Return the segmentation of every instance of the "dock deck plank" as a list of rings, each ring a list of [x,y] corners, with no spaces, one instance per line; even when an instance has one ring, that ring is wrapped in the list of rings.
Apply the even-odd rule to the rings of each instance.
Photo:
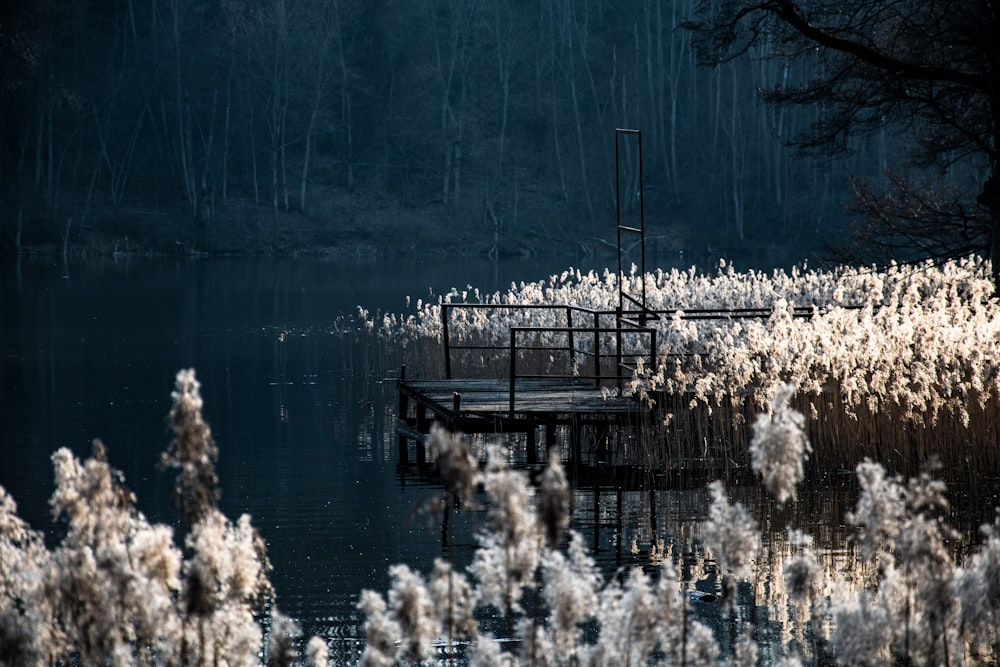
[[[629,397],[609,396],[606,391],[591,384],[570,380],[546,379],[519,379],[515,386],[515,415],[525,418],[580,414],[594,415],[601,414],[621,416],[640,412],[637,403]],[[439,414],[451,413],[455,394],[461,395],[460,410],[463,415],[478,415],[485,418],[510,416],[510,386],[508,380],[484,379],[453,379],[449,380],[406,380],[399,383],[401,389]]]

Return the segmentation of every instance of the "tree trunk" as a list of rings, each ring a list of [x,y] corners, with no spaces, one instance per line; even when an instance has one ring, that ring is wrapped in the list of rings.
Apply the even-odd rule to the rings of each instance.
[[[439,24],[436,15],[432,18],[437,79],[440,85],[441,104],[440,119],[442,142],[444,149],[444,169],[442,181],[442,198],[445,205],[450,207],[455,204],[460,192],[464,108],[466,97],[466,85],[465,78],[467,73],[468,45],[471,35],[471,19],[468,12],[476,6],[455,0],[449,3],[448,20],[444,25]],[[451,98],[455,85],[459,86],[457,107]]]
[[[496,41],[496,51],[498,74],[498,81],[502,97],[501,108],[501,118],[498,142],[496,175],[494,181],[494,194],[500,189],[503,178],[503,173],[509,105],[512,62],[511,28],[508,21],[507,29],[501,34],[501,23],[500,4],[499,0],[494,0],[494,33]]]
[[[282,197],[282,187],[285,183],[284,145],[286,141],[285,130],[285,115],[288,102],[287,98],[288,58],[288,35],[287,8],[284,0],[273,0],[273,50],[272,59],[270,113],[269,117],[271,172],[271,205],[273,214],[278,212]],[[287,209],[287,187],[284,199]]]
[[[671,196],[675,203],[680,201],[678,157],[677,148],[679,93],[680,95],[681,70],[685,48],[688,43],[686,35],[680,36],[678,13],[675,1],[671,6],[671,20],[669,46],[669,86],[670,94],[669,131],[669,161],[671,177],[668,182]]]
[[[41,191],[43,187],[43,178],[42,174],[44,162],[43,157],[43,150],[45,130],[46,125],[45,120],[45,107],[39,106],[38,110],[36,139],[35,144],[34,187],[36,191]]]
[[[737,237],[741,242],[745,238],[744,219],[743,184],[743,145],[740,139],[742,132],[739,121],[739,106],[737,94],[738,90],[736,66],[734,62],[731,66],[732,80],[732,89],[730,125],[731,177],[731,192],[735,226]]]
[[[990,175],[983,187],[982,191],[978,198],[979,203],[984,204],[989,210],[991,223],[990,256],[995,292],[1000,293],[1000,177],[998,170],[997,152],[1000,148],[1000,95],[998,91],[995,72],[994,77],[994,91],[990,100],[992,120],[992,157],[990,163]]]
[[[197,196],[193,171],[191,148],[191,134],[189,114],[189,106],[186,102],[182,76],[182,60],[180,15],[181,9],[177,0],[173,0],[171,5],[172,11],[172,33],[175,56],[174,64],[175,84],[175,99],[177,119],[178,153],[185,196],[194,213],[197,209]]]
[[[354,189],[353,146],[354,133],[353,129],[352,106],[351,85],[345,49],[345,32],[339,2],[333,2],[333,8],[335,25],[334,29],[337,45],[337,53],[341,79],[340,84],[341,112],[345,144],[344,157],[346,176],[346,185],[349,191]]]
[[[554,12],[551,12],[550,25],[550,48],[549,52],[550,92],[552,123],[552,137],[560,188],[559,193],[560,200],[564,203],[568,202],[568,194],[560,141],[559,100],[557,89],[556,67],[557,63],[556,48],[557,44]]]
[[[223,205],[228,204],[228,169],[230,145],[230,126],[232,102],[232,86],[235,68],[236,52],[235,47],[232,53],[229,70],[227,77],[226,102],[226,107],[224,117],[223,138],[223,148],[221,170],[221,188]]]
[[[581,112],[577,92],[573,33],[574,29],[571,15],[567,18],[568,50],[568,61],[569,65],[568,78],[579,153],[580,173],[582,187],[590,225],[590,232],[594,232],[595,217],[588,177],[586,143],[584,137]]]
[[[320,111],[325,83],[325,63],[331,32],[328,25],[323,32],[324,37],[320,46],[316,68],[315,90],[312,108],[305,134],[305,142],[300,191],[300,211],[305,214],[306,208],[306,198],[313,136]]]
[[[995,288],[995,292],[1000,293],[1000,183],[997,176],[996,166],[993,166],[990,177],[984,185],[981,193],[978,198],[979,202],[987,207],[990,213],[991,229],[989,252],[989,258],[991,262],[992,276]]]
[[[280,136],[281,176],[284,211],[289,211],[290,204],[287,169],[288,104],[289,98],[289,78],[287,60],[285,66],[284,80],[283,101],[280,118],[281,126]]]
[[[46,175],[46,196],[47,204],[54,209],[55,206],[54,158],[54,129],[53,127],[54,105],[50,102],[47,109],[47,152]]]

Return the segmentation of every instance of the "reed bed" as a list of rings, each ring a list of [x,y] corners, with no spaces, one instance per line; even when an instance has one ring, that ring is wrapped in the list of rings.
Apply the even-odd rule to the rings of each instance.
[[[681,441],[678,424],[695,422],[695,447],[722,447],[733,462],[745,462],[749,418],[769,402],[771,388],[788,383],[795,385],[818,463],[847,468],[868,457],[882,462],[892,470],[913,474],[932,455],[948,466],[994,470],[1000,456],[997,420],[1000,406],[1000,313],[987,262],[974,256],[941,264],[876,268],[799,269],[741,273],[724,264],[713,274],[674,270],[625,275],[625,289],[634,294],[644,282],[648,308],[665,314],[647,325],[657,327],[657,371],[637,374],[627,390],[646,396],[656,405],[668,443],[675,448]],[[442,304],[470,303],[496,307],[452,310],[448,324],[452,340],[467,345],[497,345],[501,350],[457,352],[451,364],[462,373],[503,376],[509,363],[503,353],[511,326],[565,327],[559,309],[517,309],[515,305],[568,304],[611,312],[617,307],[619,274],[569,270],[541,281],[512,284],[507,291],[485,294],[471,286],[453,290],[430,301],[414,301],[403,314],[361,314],[362,326],[393,346],[401,361],[419,373],[441,373]],[[771,314],[763,319],[691,319],[688,311],[704,309],[764,308]],[[571,359],[537,354],[523,360],[539,371],[574,372]],[[565,347],[565,334],[538,334],[538,345]],[[811,317],[794,317],[795,308],[811,308]]]
[[[853,510],[846,512],[818,500],[821,494],[809,494],[801,505],[797,495],[810,449],[804,430],[805,416],[790,405],[794,387],[785,384],[751,426],[751,467],[762,485],[726,487],[719,481],[685,492],[670,490],[660,514],[682,505],[685,523],[659,522],[651,506],[655,495],[617,493],[616,509],[593,502],[594,527],[616,524],[619,558],[625,541],[632,556],[612,579],[604,580],[579,534],[567,529],[571,496],[581,513],[579,492],[569,495],[558,457],[551,458],[537,482],[508,466],[509,454],[493,449],[484,455],[462,436],[435,430],[431,446],[446,486],[460,504],[476,502],[470,490],[483,486],[488,513],[471,566],[460,572],[442,558],[427,575],[399,566],[393,568],[389,593],[366,591],[359,606],[366,614],[366,648],[360,664],[583,665],[626,664],[671,665],[841,664],[994,665],[1000,637],[1000,603],[992,591],[1000,585],[1000,523],[982,526],[983,543],[971,548],[943,518],[950,512],[944,486],[929,468],[907,480],[872,462],[860,464],[851,477],[857,489]],[[724,622],[713,622],[696,610],[705,602],[715,605]],[[623,512],[648,519],[625,522],[636,527],[631,537],[621,533]],[[774,501],[761,501],[764,489]]]
[[[967,665],[996,664],[1000,637],[1000,519],[982,526],[982,543],[968,548],[946,518],[952,510],[943,485],[930,467],[907,480],[870,461],[856,466],[857,499],[844,524],[819,523],[829,530],[847,530],[850,540],[819,534],[827,547],[817,548],[803,516],[837,510],[797,497],[811,449],[793,385],[783,384],[770,389],[771,401],[750,421],[749,466],[761,485],[725,487],[719,480],[700,490],[676,496],[678,502],[699,505],[694,520],[669,535],[652,519],[629,548],[647,552],[655,577],[634,566],[605,581],[581,536],[569,528],[573,496],[558,456],[550,456],[534,482],[510,465],[510,453],[493,446],[482,458],[464,436],[435,429],[429,447],[445,486],[444,502],[460,507],[485,502],[485,518],[470,565],[462,571],[444,557],[426,574],[402,564],[391,566],[388,592],[361,591],[358,606],[365,615],[363,665],[647,665],[864,664]],[[63,448],[52,456],[57,478],[52,509],[68,523],[65,536],[52,547],[17,516],[15,501],[0,488],[0,657],[4,664],[328,665],[330,652],[323,638],[302,639],[293,621],[275,609],[265,545],[245,515],[233,523],[218,510],[215,465],[218,450],[202,414],[200,391],[192,370],[179,372],[169,420],[175,434],[161,461],[177,473],[176,492],[186,522],[180,539],[171,527],[148,523],[99,443],[92,458],[81,462]],[[712,625],[695,608],[706,591],[715,595],[724,623]],[[777,619],[781,634],[769,637],[755,632],[758,612]],[[775,499],[769,506],[754,501],[764,490]],[[710,592],[693,586],[712,581]]]
[[[645,635],[639,654],[617,653],[617,659],[664,664],[754,664],[760,650],[766,662],[864,664],[993,664],[1000,644],[1000,607],[994,594],[1000,528],[986,517],[978,534],[976,519],[956,515],[938,475],[961,481],[970,494],[980,484],[992,488],[997,467],[1000,316],[988,264],[974,257],[941,265],[739,274],[724,265],[712,276],[676,271],[626,276],[630,292],[644,280],[650,309],[671,312],[658,322],[658,371],[636,374],[628,389],[655,407],[658,424],[638,424],[631,434],[591,434],[595,449],[603,437],[616,438],[643,462],[652,457],[703,464],[737,485],[730,490],[713,483],[706,521],[686,531],[683,548],[650,531],[647,547],[633,542],[654,561],[680,567],[672,582],[684,585],[700,567],[717,572],[718,591],[729,608],[729,633],[705,634],[682,615],[680,626],[693,629],[690,636]],[[435,303],[418,303],[411,315],[385,317],[371,328],[386,340],[402,342],[403,357],[414,342],[441,343],[441,305],[468,301],[497,307],[456,310],[448,325],[454,338],[474,346],[505,341],[510,326],[562,327],[557,310],[517,311],[515,304],[573,304],[604,311],[617,307],[618,275],[569,271],[541,282],[513,284],[507,292],[482,295],[471,287],[446,293]],[[819,550],[803,526],[793,490],[808,474],[813,481],[854,484],[858,504],[846,516],[847,538],[821,522]],[[583,664],[605,653],[603,633],[632,635],[606,616],[585,615],[583,622],[597,622],[602,634],[556,657],[535,652],[554,620],[511,625],[526,649],[491,657],[508,664]],[[731,602],[750,589],[750,609],[764,608],[784,619],[781,639],[758,647],[751,617]],[[756,485],[741,485],[751,471],[789,510],[752,517],[731,497],[760,491]],[[702,321],[685,317],[685,308],[766,308],[767,318]],[[634,572],[611,582],[582,594],[650,600]],[[464,351],[463,370],[502,375],[507,366],[501,355]],[[662,621],[686,613],[686,603],[660,587],[648,603]],[[565,371],[567,360],[535,356],[535,369]],[[766,545],[757,531],[761,521],[773,525],[787,522],[786,538],[768,529]],[[478,637],[470,654],[496,649]],[[564,341],[540,334],[539,345],[562,346]],[[844,518],[844,510],[823,506],[814,510]],[[793,316],[803,306],[813,310],[808,319]],[[693,547],[684,558],[670,550]]]
[[[177,536],[172,526],[150,523],[138,509],[121,473],[112,467],[103,444],[95,441],[93,457],[81,462],[65,447],[52,454],[56,488],[50,502],[55,516],[67,524],[61,541],[49,549],[44,536],[18,517],[14,499],[0,486],[0,665],[276,665],[307,664],[297,658],[302,644],[296,622],[276,609],[265,544],[246,514],[233,522],[219,510],[215,465],[218,453],[209,425],[203,420],[200,386],[192,369],[178,372],[169,421],[175,436],[161,458],[162,467],[177,472],[175,492],[184,520],[184,534]],[[322,639],[313,638],[304,646],[308,664],[320,667],[328,665],[328,647]]]

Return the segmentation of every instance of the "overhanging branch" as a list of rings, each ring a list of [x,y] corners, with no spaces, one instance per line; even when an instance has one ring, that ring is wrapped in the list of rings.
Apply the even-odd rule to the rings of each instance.
[[[991,92],[989,78],[982,74],[958,70],[951,68],[910,63],[884,54],[867,45],[831,34],[813,25],[802,13],[799,7],[791,0],[775,0],[776,12],[780,18],[806,38],[825,47],[850,55],[889,74],[920,81],[934,81],[949,82],[974,89],[987,94]]]

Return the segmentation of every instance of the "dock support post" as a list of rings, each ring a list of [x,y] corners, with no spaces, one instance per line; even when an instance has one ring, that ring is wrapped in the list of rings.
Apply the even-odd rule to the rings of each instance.
[[[623,543],[623,489],[619,486],[616,493],[616,517],[615,521],[616,545],[616,556],[615,560],[616,566],[619,571],[619,576],[621,576],[621,568],[623,561],[622,557],[623,555],[622,547]]]
[[[406,366],[404,364],[400,369],[397,382],[398,400],[398,411],[397,415],[400,425],[405,424],[408,417],[409,405],[408,395],[402,389],[401,384],[405,379]],[[409,438],[401,428],[398,437],[398,451],[400,464],[408,464]]]
[[[556,424],[551,422],[546,424],[545,429],[545,445],[548,456],[558,456],[558,452],[556,449]]]
[[[600,529],[601,522],[599,521],[600,513],[601,488],[597,484],[594,489],[593,500],[593,510],[594,523],[592,544],[595,556],[601,552]]]
[[[536,426],[532,425],[527,427],[526,432],[526,448],[527,464],[536,464],[538,461],[538,456],[536,436]]]
[[[428,419],[426,407],[423,403],[418,402],[416,406],[417,412],[416,419],[417,430],[421,433],[430,433],[430,420]],[[423,465],[427,463],[426,452],[426,444],[422,439],[418,439],[416,443],[416,464]]]
[[[574,415],[570,427],[570,442],[571,454],[574,464],[574,468],[578,467],[581,462],[582,442],[582,428],[578,417]]]
[[[651,485],[649,492],[650,514],[650,523],[652,534],[657,536],[657,492],[655,486]]]

